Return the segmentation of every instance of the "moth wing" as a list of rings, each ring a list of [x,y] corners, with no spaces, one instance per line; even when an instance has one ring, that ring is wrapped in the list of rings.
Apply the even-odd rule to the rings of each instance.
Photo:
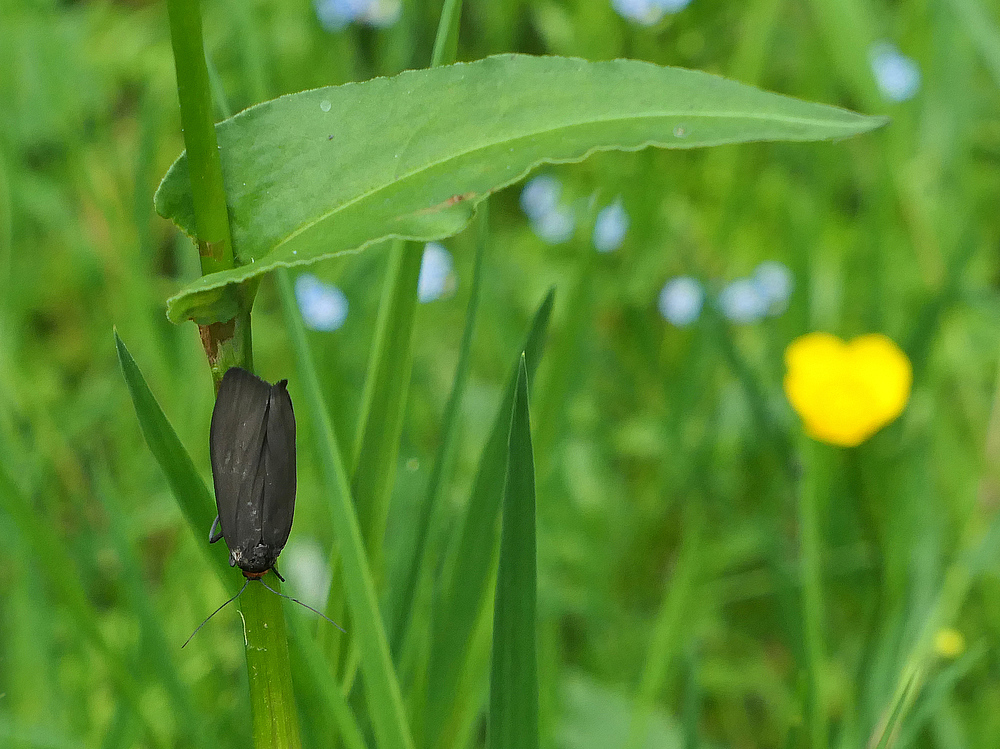
[[[230,549],[252,548],[259,542],[261,522],[260,510],[264,483],[261,462],[270,391],[270,385],[242,368],[230,368],[224,376],[218,392],[212,418],[210,434],[210,451],[219,521],[222,533]]]
[[[291,400],[286,388],[287,381],[282,381],[271,387],[263,455],[264,472],[265,476],[263,514],[263,543],[274,549],[276,557],[286,543],[292,524],[296,486],[296,473],[295,420]]]

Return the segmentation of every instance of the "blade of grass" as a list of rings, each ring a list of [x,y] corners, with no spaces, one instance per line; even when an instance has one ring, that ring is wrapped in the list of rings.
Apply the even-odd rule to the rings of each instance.
[[[926,726],[952,695],[959,682],[976,666],[981,664],[986,654],[986,646],[980,645],[962,656],[959,660],[942,669],[928,686],[923,697],[915,707],[911,718],[906,722],[900,735],[899,744],[904,747],[918,745],[919,736]]]
[[[521,354],[509,433],[507,471],[504,489],[499,560],[494,609],[490,690],[490,706],[487,725],[487,746],[491,749],[537,749],[539,740],[538,717],[538,683],[536,637],[537,559],[534,469],[528,404],[527,365]]]
[[[365,555],[364,542],[351,498],[347,474],[318,379],[311,352],[306,341],[304,325],[298,311],[289,273],[283,269],[275,274],[279,293],[296,357],[306,404],[314,423],[322,472],[330,502],[331,517],[338,542],[344,586],[352,620],[357,623],[354,639],[360,651],[360,665],[369,701],[369,714],[379,746],[385,749],[412,749],[413,744],[378,605],[372,574]]]
[[[308,632],[302,616],[291,615],[287,620],[292,636],[292,641],[296,646],[291,652],[299,698],[310,705],[305,710],[313,720],[303,724],[310,727],[315,735],[322,736],[322,741],[313,741],[313,745],[332,744],[331,736],[336,736],[342,741],[345,749],[366,749],[366,745],[354,715],[338,685],[331,675],[322,651],[314,639]],[[311,677],[306,681],[299,678],[299,674],[307,674]]]
[[[126,346],[115,329],[114,335],[118,358],[142,432],[153,455],[160,467],[194,535],[200,540],[206,538],[216,515],[216,506],[213,498],[192,460],[150,390],[141,372]],[[199,542],[198,547],[207,555],[220,579],[231,592],[236,592],[240,583],[230,568],[227,550],[223,544],[211,545]]]
[[[464,519],[446,560],[442,586],[436,599],[431,658],[428,676],[428,697],[425,713],[425,746],[435,746],[445,724],[449,721],[454,692],[469,652],[468,643],[491,583],[497,544],[499,518],[507,460],[507,442],[520,360],[520,355],[511,373],[487,442],[483,450]],[[554,289],[550,289],[535,315],[523,350],[530,382],[539,361],[554,300]]]
[[[379,312],[376,335],[369,364],[369,374],[366,380],[351,492],[368,552],[370,565],[378,578],[382,563],[382,545],[393,483],[409,383],[412,358],[411,343],[423,246],[412,242],[395,241],[392,247],[390,264]]]
[[[988,14],[983,6],[976,0],[948,0],[948,3],[962,22],[965,32],[972,41],[996,85],[1000,87],[1000,31],[995,20]]]
[[[419,583],[432,577],[440,539],[440,499],[445,467],[449,464],[455,443],[459,409],[464,394],[469,372],[472,340],[480,298],[482,264],[488,243],[488,203],[484,203],[479,212],[479,230],[470,295],[460,347],[460,352],[452,387],[442,418],[441,437],[421,506],[418,512],[416,529],[409,562],[404,567],[407,576],[397,595],[392,598],[390,604],[391,623],[389,627],[392,652],[398,657],[410,626]]]
[[[808,684],[807,722],[810,739],[809,746],[818,749],[829,745],[829,726],[826,701],[825,674],[824,615],[821,548],[821,524],[820,515],[823,504],[821,493],[830,486],[828,447],[803,436],[800,453],[802,457],[803,471],[798,500],[799,519],[800,570],[802,591],[801,598],[803,636]]]
[[[457,57],[458,39],[462,4],[462,0],[444,0],[435,39],[430,66],[431,68],[456,62]]]

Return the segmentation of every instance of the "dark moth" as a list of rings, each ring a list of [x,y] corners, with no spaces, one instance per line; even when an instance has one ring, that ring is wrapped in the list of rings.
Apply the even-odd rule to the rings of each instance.
[[[211,543],[223,537],[230,551],[230,565],[239,567],[247,579],[257,579],[273,567],[287,540],[292,525],[296,487],[295,421],[291,399],[286,389],[287,379],[272,385],[241,368],[233,367],[226,372],[220,385],[211,421],[210,450],[218,516],[210,534]]]
[[[271,592],[301,605],[342,629],[326,615],[301,601],[271,588],[262,578],[269,569],[284,581],[274,566],[288,538],[293,518],[296,483],[295,420],[286,379],[272,385],[241,368],[233,367],[225,373],[217,394],[210,430],[210,452],[218,513],[209,535],[211,544],[223,537],[230,551],[230,565],[239,567],[246,579],[242,588],[200,624],[182,647],[216,614],[241,595],[251,580],[258,580]]]

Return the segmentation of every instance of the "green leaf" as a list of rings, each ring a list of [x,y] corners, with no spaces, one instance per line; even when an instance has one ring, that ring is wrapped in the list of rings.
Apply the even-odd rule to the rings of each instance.
[[[412,749],[413,744],[377,601],[372,574],[367,560],[359,523],[353,507],[347,473],[305,335],[305,328],[297,308],[291,282],[287,272],[277,273],[277,286],[297,359],[301,385],[316,430],[317,452],[330,503],[329,508],[341,555],[345,592],[354,626],[351,634],[358,644],[361,656],[360,665],[368,698],[369,712],[378,746],[388,749]]]
[[[529,417],[526,361],[521,355],[509,434],[507,473],[504,491],[500,551],[494,610],[490,691],[490,708],[487,731],[487,746],[491,749],[537,749],[539,741],[538,718],[538,677],[536,639],[536,523],[534,469]]]
[[[509,428],[521,356],[519,355],[512,371],[487,442],[484,447],[461,529],[446,561],[440,595],[436,601],[431,660],[428,676],[425,746],[433,746],[449,717],[461,672],[469,653],[469,645],[491,581],[496,553],[499,515],[507,466]],[[550,290],[536,312],[523,351],[530,381],[539,362],[554,298],[554,290]]]
[[[189,455],[149,388],[142,374],[116,329],[114,335],[118,358],[143,434],[152,453],[163,471],[169,486],[194,534],[206,542],[198,545],[210,558],[221,581],[234,592],[242,582],[231,572],[227,550],[224,544],[207,545],[208,534],[217,513],[215,501]]]
[[[289,95],[251,108],[217,126],[234,247],[240,267],[200,278],[168,302],[168,316],[176,322],[191,318],[203,324],[223,319],[217,307],[224,285],[244,282],[268,271],[356,251],[390,237],[430,240],[451,236],[465,227],[479,202],[492,192],[516,182],[538,164],[577,161],[598,150],[636,150],[646,147],[689,148],[744,141],[833,139],[865,132],[886,122],[840,109],[792,99],[703,73],[628,60],[589,62],[575,58],[503,56]],[[155,197],[157,211],[193,236],[195,229],[186,158],[182,156],[169,170]]]

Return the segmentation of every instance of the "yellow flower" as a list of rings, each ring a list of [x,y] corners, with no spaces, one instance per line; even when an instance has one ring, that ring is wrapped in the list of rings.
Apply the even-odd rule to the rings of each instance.
[[[960,655],[965,651],[966,644],[965,639],[962,633],[956,629],[948,627],[938,630],[934,639],[934,648],[938,655],[944,658],[954,659]]]
[[[799,337],[788,346],[785,353],[787,371],[783,386],[789,401],[802,420],[806,431],[814,439],[844,447],[857,446],[900,415],[908,400],[912,381],[912,367],[904,352],[888,337],[878,334],[863,335],[847,343],[834,335],[816,332]]]

